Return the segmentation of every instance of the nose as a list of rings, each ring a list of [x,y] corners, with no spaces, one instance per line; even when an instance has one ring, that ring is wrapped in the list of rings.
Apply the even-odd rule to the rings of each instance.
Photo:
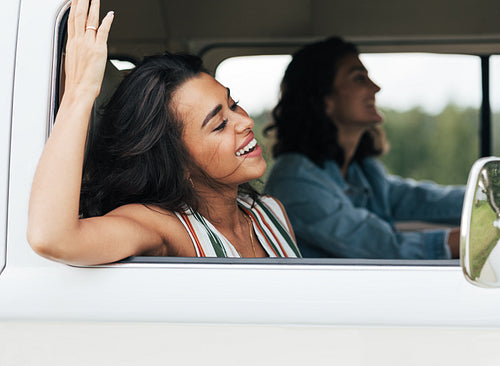
[[[370,81],[373,87],[374,87],[375,93],[377,93],[382,89],[374,82],[372,82],[374,81],[370,79]]]
[[[254,126],[254,122],[253,120],[244,109],[240,108],[239,107],[240,110],[234,112],[236,121],[235,122],[235,128],[238,133],[240,133],[247,132],[252,130]]]

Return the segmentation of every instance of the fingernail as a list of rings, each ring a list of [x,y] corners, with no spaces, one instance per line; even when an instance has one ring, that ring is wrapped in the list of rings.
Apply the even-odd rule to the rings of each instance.
[[[110,15],[114,15],[114,11],[109,11],[107,14],[107,16]]]

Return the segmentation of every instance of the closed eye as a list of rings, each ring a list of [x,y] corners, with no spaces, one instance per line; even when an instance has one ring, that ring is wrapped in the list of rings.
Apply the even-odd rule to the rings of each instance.
[[[239,102],[240,101],[235,101],[230,107],[231,110],[234,111],[237,109]]]
[[[224,119],[221,124],[216,127],[212,132],[214,132],[222,130],[226,127],[228,120],[226,119]]]
[[[225,128],[228,122],[228,119],[224,119],[221,124],[216,127],[212,132],[214,132],[222,130]],[[235,111],[238,107],[238,105],[239,101],[236,101],[230,106],[230,110]]]
[[[359,74],[354,77],[355,82],[356,81],[359,82],[363,82],[367,80],[367,75],[361,74]]]
[[[232,101],[234,100],[230,97],[230,93],[228,88],[228,97],[232,103],[229,107],[230,110],[235,112],[238,107],[239,101]],[[215,132],[223,130],[226,126],[228,122],[228,119],[224,119],[221,124],[219,124],[216,128],[211,131],[214,132]]]

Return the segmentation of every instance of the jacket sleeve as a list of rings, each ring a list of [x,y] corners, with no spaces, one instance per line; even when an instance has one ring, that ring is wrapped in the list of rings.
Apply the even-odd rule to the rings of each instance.
[[[465,191],[465,186],[441,186],[431,182],[419,182],[394,176],[388,176],[389,193],[388,195],[391,208],[395,221],[417,220],[436,223],[441,223],[459,225],[460,223],[462,207]]]
[[[444,243],[448,230],[438,230],[423,232],[409,232],[399,233],[388,223],[366,209],[354,207],[339,187],[326,186],[315,180],[304,178],[285,178],[281,177],[268,187],[268,193],[277,197],[284,205],[296,235],[299,245],[304,257],[311,256],[355,258],[363,258],[438,259],[449,258],[449,251]]]

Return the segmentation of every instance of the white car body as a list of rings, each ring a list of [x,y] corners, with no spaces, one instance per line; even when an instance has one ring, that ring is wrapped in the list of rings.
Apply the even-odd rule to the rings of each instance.
[[[468,283],[456,262],[416,265],[384,265],[380,262],[324,264],[311,261],[269,264],[207,262],[123,263],[91,268],[79,268],[46,260],[33,252],[26,239],[28,202],[32,178],[47,137],[52,83],[55,22],[66,2],[61,0],[14,0],[3,0],[0,15],[0,34],[2,81],[0,85],[0,269],[0,365],[86,365],[189,364],[248,365],[265,364],[420,365],[425,362],[432,365],[498,365],[500,337],[500,290],[483,289]]]

